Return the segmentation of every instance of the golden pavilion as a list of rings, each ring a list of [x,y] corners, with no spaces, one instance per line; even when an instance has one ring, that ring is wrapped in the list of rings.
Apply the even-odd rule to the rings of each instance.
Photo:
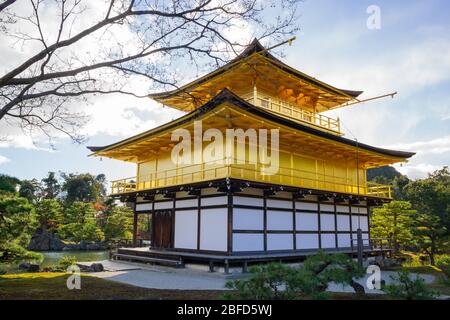
[[[323,113],[356,102],[362,92],[337,88],[309,76],[285,64],[275,57],[255,39],[238,57],[222,67],[175,90],[149,96],[165,106],[187,112],[184,116],[163,125],[129,138],[103,147],[89,147],[93,155],[136,163],[136,176],[111,182],[111,195],[134,205],[134,240],[149,240],[150,251],[193,258],[223,257],[227,260],[244,256],[260,257],[264,256],[291,257],[320,249],[346,251],[353,247],[356,231],[360,228],[365,242],[370,243],[369,208],[391,200],[391,190],[389,186],[370,184],[365,173],[369,169],[405,161],[415,153],[378,148],[344,137],[339,118],[333,118]],[[177,143],[172,137],[173,131],[182,129],[194,139],[196,126],[200,122],[203,129],[214,128],[225,134],[231,128],[276,130],[279,134],[277,149],[279,165],[275,174],[262,174],[259,164],[234,161],[211,161],[193,153],[198,159],[192,162],[174,162],[172,152]],[[250,140],[248,136],[246,156],[251,157]]]

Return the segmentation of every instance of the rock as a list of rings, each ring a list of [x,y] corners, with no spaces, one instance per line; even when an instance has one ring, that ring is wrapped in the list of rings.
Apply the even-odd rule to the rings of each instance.
[[[78,244],[67,244],[61,249],[64,251],[79,251],[80,249],[80,245]]]
[[[394,267],[401,266],[401,261],[397,260],[398,259],[387,258],[385,259],[384,260],[384,267]]]
[[[19,269],[24,270],[28,270],[30,266],[30,263],[26,262],[23,262],[19,264]]]
[[[84,264],[77,264],[77,265],[80,269],[80,271],[85,272],[100,272],[104,271],[104,268],[102,264],[100,263],[93,263],[89,266],[88,266]]]
[[[40,266],[36,264],[30,264],[29,268],[28,269],[29,272],[39,272],[40,270]]]
[[[93,272],[100,272],[104,271],[104,268],[102,264],[100,263],[93,263],[93,265],[92,263],[90,267],[92,271]]]
[[[77,264],[77,265],[80,269],[81,272],[92,272],[92,270],[90,266],[82,265],[84,264]]]
[[[40,266],[37,264],[31,264],[27,262],[23,262],[19,264],[19,269],[24,270],[30,272],[36,272],[40,271]]]
[[[106,250],[106,244],[104,242],[98,241],[97,242],[89,244],[88,245],[87,243],[86,250],[102,250]]]
[[[80,251],[81,250],[87,250],[87,245],[85,240],[81,240],[79,244]]]
[[[64,247],[64,243],[61,240],[58,235],[45,229],[38,228],[35,233],[32,237],[30,242],[28,246],[28,250],[35,251],[60,251]]]
[[[376,256],[374,262],[374,264],[379,266],[380,267],[384,267],[385,265],[385,258],[384,260],[383,256]]]

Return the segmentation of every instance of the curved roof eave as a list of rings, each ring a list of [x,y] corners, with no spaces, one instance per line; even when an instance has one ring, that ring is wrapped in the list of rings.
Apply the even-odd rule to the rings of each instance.
[[[192,120],[199,116],[212,110],[216,107],[226,102],[229,102],[236,106],[253,114],[297,130],[333,141],[341,143],[368,151],[373,152],[387,156],[402,159],[406,159],[412,157],[416,153],[410,152],[393,150],[375,147],[317,129],[302,124],[264,110],[253,105],[245,101],[227,89],[225,89],[204,105],[173,121],[145,132],[120,141],[113,144],[101,147],[97,146],[88,146],[87,148],[94,153],[105,151],[143,139],[159,133],[165,130],[175,127]]]
[[[186,91],[190,91],[192,88],[205,82],[217,75],[222,74],[241,60],[250,56],[255,53],[262,52],[267,59],[275,62],[275,65],[284,71],[289,73],[305,81],[311,82],[315,85],[322,88],[324,90],[332,91],[336,94],[344,94],[354,99],[363,93],[363,91],[359,91],[336,88],[330,85],[324,83],[301,72],[289,66],[278,59],[271,54],[261,45],[259,41],[255,38],[247,48],[235,58],[228,63],[216,70],[179,88],[173,90],[150,94],[147,96],[155,99],[160,99],[167,98],[173,95]]]

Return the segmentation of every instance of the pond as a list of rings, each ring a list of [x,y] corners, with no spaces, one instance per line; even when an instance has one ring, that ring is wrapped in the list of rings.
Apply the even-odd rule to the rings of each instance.
[[[59,259],[65,256],[72,256],[76,257],[77,261],[84,262],[105,260],[109,259],[109,251],[48,251],[46,252],[40,252],[43,256],[43,261],[39,263],[41,269],[57,264]],[[0,264],[0,270],[3,270],[9,273],[15,273],[22,272],[18,267],[19,263],[14,264]]]

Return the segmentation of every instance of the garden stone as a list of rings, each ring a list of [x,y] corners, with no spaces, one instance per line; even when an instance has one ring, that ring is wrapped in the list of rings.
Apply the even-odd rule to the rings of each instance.
[[[28,270],[28,272],[39,272],[40,270],[40,266],[36,264],[30,264]]]
[[[102,264],[100,263],[93,263],[90,267],[92,272],[100,272],[104,271],[104,268]]]
[[[397,260],[398,259],[386,258],[384,261],[384,266],[387,267],[394,267],[401,266],[401,261]]]
[[[24,270],[28,270],[30,267],[30,263],[26,262],[23,262],[19,264],[19,269]]]
[[[39,228],[32,237],[28,246],[28,249],[32,251],[59,251],[63,248],[64,244],[61,240],[58,235],[54,233],[44,229]]]
[[[81,240],[79,244],[80,251],[81,250],[87,250],[87,245],[85,240]]]
[[[77,265],[80,269],[81,272],[92,272],[92,270],[90,266],[82,265],[84,264],[77,264]]]
[[[379,266],[380,267],[384,267],[385,265],[385,258],[382,256],[376,256],[375,259],[374,264]]]

